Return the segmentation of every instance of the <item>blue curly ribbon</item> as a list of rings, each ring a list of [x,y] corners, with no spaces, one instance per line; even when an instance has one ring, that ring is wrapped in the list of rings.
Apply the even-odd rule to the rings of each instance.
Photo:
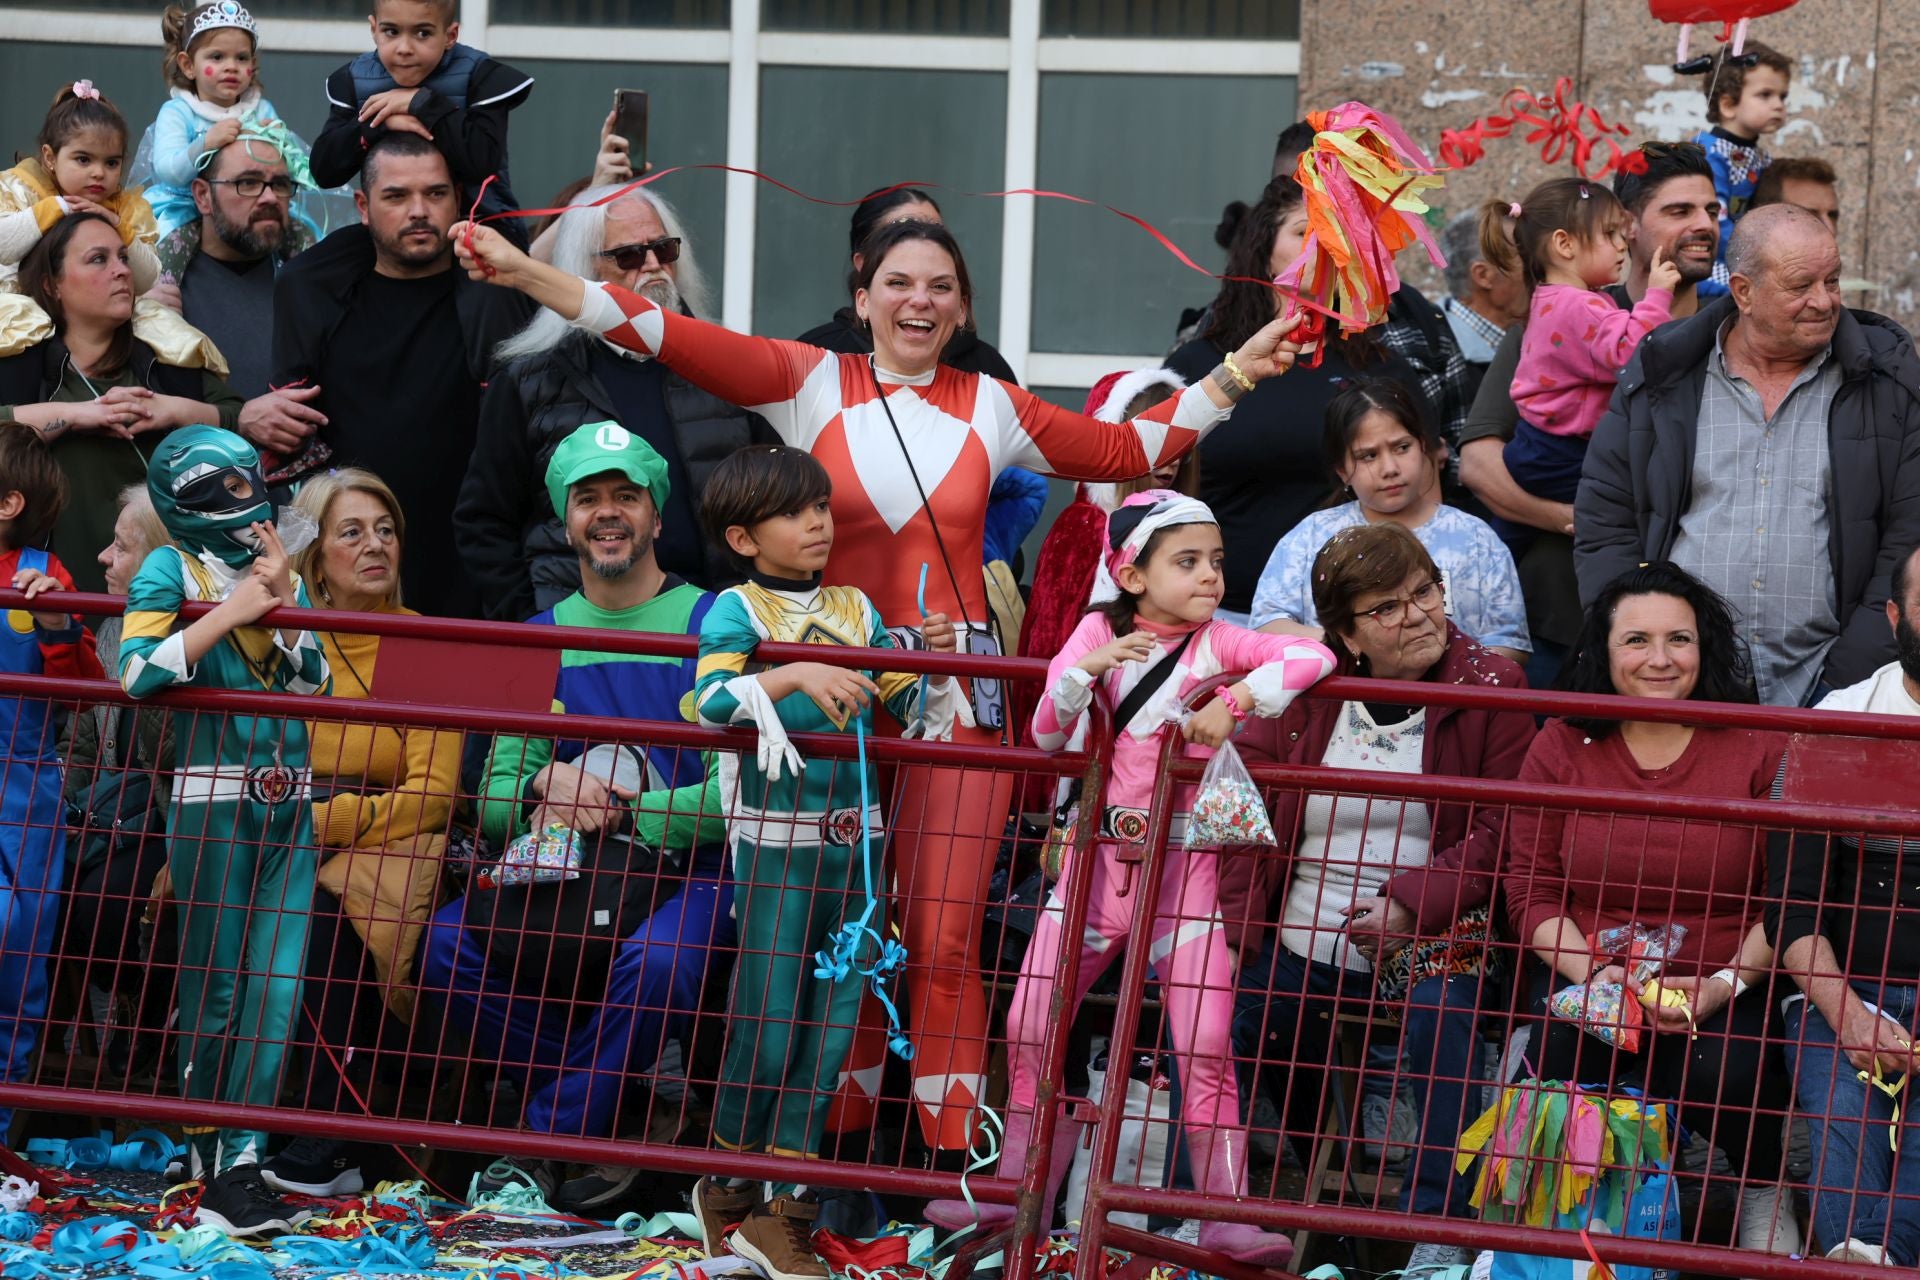
[[[923,562],[920,570],[917,589],[917,609],[923,621],[927,616],[926,589],[930,566],[928,562]],[[919,678],[917,694],[920,714],[924,720],[926,713],[926,703],[929,681],[929,675],[923,672]]]
[[[162,1172],[173,1157],[185,1150],[164,1134],[152,1129],[135,1131],[124,1143],[113,1143],[111,1130],[102,1130],[97,1136],[69,1139],[37,1139],[26,1144],[25,1155],[31,1162],[82,1172],[89,1172],[107,1168],[124,1171]]]
[[[946,1254],[956,1242],[977,1230],[980,1225],[980,1209],[972,1195],[968,1180],[973,1174],[997,1166],[1002,1156],[1003,1120],[991,1107],[979,1103],[975,1108],[980,1118],[973,1131],[968,1150],[968,1163],[960,1179],[960,1192],[973,1221],[951,1233],[919,1254],[912,1255],[909,1260],[937,1274],[943,1273],[949,1258],[943,1258],[937,1265],[929,1261],[936,1256]],[[981,1260],[975,1266],[985,1269],[993,1262],[990,1258]]]
[[[866,981],[873,996],[881,1003],[888,1021],[888,1049],[903,1060],[912,1061],[916,1050],[904,1030],[897,1006],[886,990],[889,979],[905,970],[909,950],[895,939],[883,936],[872,926],[881,906],[876,887],[876,874],[870,817],[869,768],[867,759],[864,716],[854,717],[859,771],[862,857],[866,905],[859,919],[845,924],[832,935],[829,948],[815,952],[815,979],[840,982],[854,975]],[[920,608],[924,617],[928,564],[922,563],[919,588]],[[871,964],[862,967],[858,960],[864,944],[871,941],[875,954]],[[924,709],[926,677],[921,676],[921,704]]]

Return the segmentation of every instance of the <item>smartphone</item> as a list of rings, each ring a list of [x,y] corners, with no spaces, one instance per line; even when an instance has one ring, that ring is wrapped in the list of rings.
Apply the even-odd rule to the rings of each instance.
[[[648,115],[648,92],[643,90],[617,89],[614,96],[614,116],[613,131],[626,139],[629,145],[629,161],[635,176],[644,173],[647,163]]]

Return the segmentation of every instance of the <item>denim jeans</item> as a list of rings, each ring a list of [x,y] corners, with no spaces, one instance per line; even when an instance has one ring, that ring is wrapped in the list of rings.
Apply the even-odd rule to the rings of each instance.
[[[1798,1108],[1810,1128],[1813,1165],[1811,1192],[1813,1222],[1822,1249],[1830,1250],[1850,1238],[1885,1246],[1892,1264],[1909,1268],[1920,1261],[1920,1120],[1911,1091],[1901,1099],[1900,1147],[1896,1153],[1889,1144],[1894,1102],[1870,1083],[1861,1081],[1824,1016],[1807,1001],[1799,998],[1786,1008],[1784,1052],[1794,1079]],[[1855,992],[1910,1030],[1920,1007],[1920,987],[1854,981]]]
[[[1234,1020],[1234,1050],[1243,1070],[1243,1089],[1272,1088],[1288,1135],[1306,1135],[1316,1131],[1324,1068],[1333,1056],[1332,1019],[1340,1004],[1362,1013],[1373,994],[1373,974],[1319,963],[1295,954],[1274,941],[1242,968]],[[1469,1182],[1454,1175],[1452,1165],[1459,1134],[1478,1114],[1482,1043],[1478,1028],[1479,980],[1478,976],[1431,977],[1415,984],[1401,1012],[1401,1061],[1421,1116],[1419,1147],[1400,1195],[1403,1212],[1471,1218]]]

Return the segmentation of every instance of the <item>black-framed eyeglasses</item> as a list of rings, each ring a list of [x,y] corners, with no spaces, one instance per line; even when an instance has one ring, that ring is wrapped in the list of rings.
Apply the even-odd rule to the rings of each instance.
[[[675,263],[680,255],[682,243],[681,237],[668,236],[645,242],[622,245],[599,252],[599,257],[612,260],[621,271],[637,271],[643,269],[650,253],[662,267]]]
[[[269,179],[254,175],[245,175],[235,179],[205,179],[211,185],[228,185],[234,188],[235,193],[243,199],[257,199],[265,189],[270,189],[276,197],[290,198],[296,186],[289,177],[282,175]]]
[[[1409,597],[1390,599],[1360,614],[1383,628],[1392,629],[1404,626],[1414,610],[1428,611],[1440,604],[1444,597],[1444,586],[1436,577],[1415,590]]]

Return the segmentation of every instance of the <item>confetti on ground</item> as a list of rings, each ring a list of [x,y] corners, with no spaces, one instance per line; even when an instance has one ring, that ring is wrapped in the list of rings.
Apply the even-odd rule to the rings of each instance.
[[[288,1198],[308,1215],[296,1232],[249,1243],[192,1224],[197,1185],[170,1186],[163,1175],[136,1169],[101,1169],[92,1174],[66,1174],[69,1183],[0,1216],[0,1276],[8,1280],[117,1280],[319,1280],[352,1274],[390,1280],[716,1280],[733,1274],[759,1275],[753,1265],[730,1255],[708,1259],[690,1234],[691,1218],[683,1212],[625,1216],[611,1223],[554,1213],[526,1187],[461,1205],[433,1196],[419,1183],[382,1183],[367,1195],[329,1199]],[[815,1244],[833,1264],[836,1280],[941,1280],[950,1251],[936,1255],[936,1235],[931,1228],[896,1223],[872,1239],[854,1240],[818,1233]],[[1060,1234],[1044,1246],[1041,1275],[1071,1275],[1076,1252],[1073,1236]],[[1163,1265],[1146,1280],[1200,1280],[1194,1273]],[[1116,1274],[1129,1258],[1109,1250],[1108,1274]]]

